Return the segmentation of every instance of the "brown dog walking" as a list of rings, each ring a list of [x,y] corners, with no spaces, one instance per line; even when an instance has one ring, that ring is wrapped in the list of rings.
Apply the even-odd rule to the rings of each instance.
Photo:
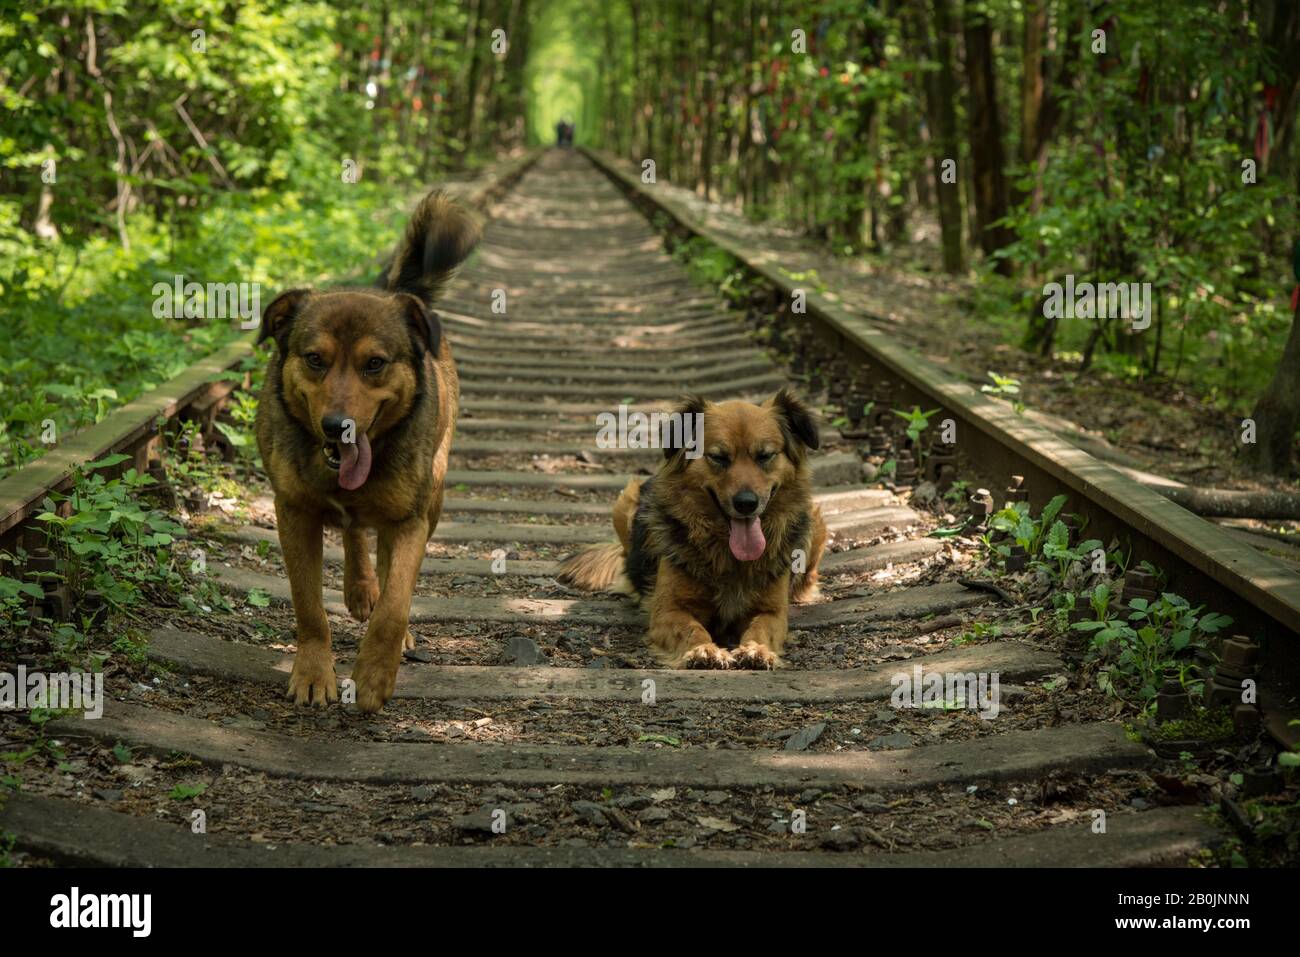
[[[257,442],[274,491],[278,533],[291,589],[297,632],[297,650],[287,692],[296,703],[322,705],[338,699],[330,632],[322,601],[323,527],[342,528],[345,552],[344,589],[347,608],[357,620],[369,622],[353,671],[358,708],[377,712],[392,694],[403,648],[415,646],[408,630],[410,606],[427,543],[439,520],[452,432],[458,409],[458,377],[448,342],[431,307],[444,283],[475,246],[480,230],[472,218],[440,192],[432,192],[417,207],[391,265],[375,289],[293,290],[281,294],[264,311],[259,339],[274,338],[278,349],[267,370],[256,422]],[[377,530],[377,570],[370,562],[367,529]]]

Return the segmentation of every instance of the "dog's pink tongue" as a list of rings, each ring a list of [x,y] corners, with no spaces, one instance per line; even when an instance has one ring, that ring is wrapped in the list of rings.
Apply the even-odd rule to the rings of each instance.
[[[766,544],[760,520],[756,517],[749,519],[731,519],[729,546],[733,556],[742,561],[752,561],[762,557]]]
[[[371,466],[371,450],[367,435],[363,432],[359,432],[356,443],[339,443],[340,453],[339,485],[346,490],[355,490],[361,487],[367,479]]]

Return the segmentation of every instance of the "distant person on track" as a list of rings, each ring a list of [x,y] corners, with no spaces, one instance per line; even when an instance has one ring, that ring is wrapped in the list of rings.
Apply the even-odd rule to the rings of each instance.
[[[566,117],[557,122],[556,127],[556,142],[558,147],[565,148],[571,148],[573,143],[575,127],[571,119]]]

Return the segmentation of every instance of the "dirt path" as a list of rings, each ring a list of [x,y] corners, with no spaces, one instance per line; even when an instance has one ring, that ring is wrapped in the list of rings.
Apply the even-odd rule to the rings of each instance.
[[[596,449],[594,415],[627,401],[644,409],[688,389],[719,396],[765,396],[787,380],[707,291],[692,286],[642,217],[580,155],[548,154],[498,206],[481,251],[451,289],[441,308],[463,379],[463,409],[453,450],[448,509],[429,549],[412,616],[418,647],[405,657],[395,699],[380,715],[295,708],[282,698],[292,650],[292,618],[265,488],[251,487],[231,517],[192,519],[189,530],[237,608],[233,615],[158,614],[147,663],[111,674],[103,719],[60,718],[46,730],[65,750],[60,763],[31,770],[0,822],[19,837],[24,860],[173,865],[532,864],[1028,865],[1184,863],[1218,834],[1197,808],[1176,807],[1154,777],[1163,763],[1115,722],[1112,701],[1070,679],[1070,653],[1042,641],[1023,610],[959,583],[974,563],[975,541],[926,537],[939,520],[886,489],[861,486],[859,454],[831,434],[817,461],[817,491],[834,532],[821,602],[795,611],[787,667],[774,673],[682,673],[658,671],[644,644],[642,614],[621,597],[576,595],[553,581],[554,560],[579,544],[607,538],[606,512],[628,474],[653,469],[661,453]],[[925,673],[998,675],[1000,707],[891,707],[896,676]],[[341,551],[335,538],[326,547],[326,602],[342,675],[348,673],[364,628],[348,618],[339,594]],[[28,728],[8,721],[5,738],[30,744]],[[495,289],[505,290],[506,315],[491,311]]]

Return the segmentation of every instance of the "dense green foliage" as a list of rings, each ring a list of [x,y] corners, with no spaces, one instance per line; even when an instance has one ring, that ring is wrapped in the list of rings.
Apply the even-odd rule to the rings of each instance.
[[[965,251],[985,247],[976,312],[991,334],[1035,350],[1069,368],[1098,366],[1134,378],[1169,377],[1244,413],[1275,367],[1289,327],[1300,147],[1293,132],[1300,93],[1300,10],[1281,0],[1139,0],[1117,5],[1078,0],[899,0],[895,2],[718,0],[698,3],[556,0],[536,39],[538,48],[556,48],[557,95],[577,87],[570,109],[581,114],[579,138],[634,159],[654,158],[658,176],[719,200],[736,202],[754,218],[783,220],[828,241],[838,252],[900,255],[936,221],[953,237],[954,272]],[[1111,318],[1044,319],[1043,286],[1068,274],[1096,282],[1152,283],[1152,326],[1137,336]],[[589,23],[581,46],[552,23]],[[952,182],[942,180],[944,159],[955,160]]]
[[[1060,494],[1049,501],[1036,517],[1027,501],[1009,503],[991,517],[984,543],[990,561],[1005,565],[1015,545],[1024,550],[1028,567],[1038,581],[1049,584],[1053,614],[1048,625],[1086,648],[1085,665],[1096,674],[1099,689],[1149,714],[1154,711],[1156,697],[1165,681],[1177,680],[1183,688],[1199,692],[1207,675],[1192,656],[1207,647],[1210,638],[1232,624],[1232,617],[1195,606],[1175,593],[1162,591],[1155,601],[1134,597],[1121,600],[1116,581],[1126,569],[1127,557],[1119,548],[1107,549],[1099,539],[1083,537],[1082,531],[1073,536],[1063,517],[1068,498]],[[1159,578],[1160,571],[1144,561],[1140,567]],[[1070,517],[1079,525],[1084,524],[1078,515]]]
[[[115,406],[179,373],[198,356],[242,333],[234,321],[155,318],[152,290],[156,282],[171,284],[176,273],[198,281],[232,279],[261,284],[263,305],[288,283],[321,281],[365,260],[392,241],[403,213],[399,197],[389,188],[361,183],[337,189],[327,205],[299,190],[255,191],[222,197],[193,216],[180,236],[142,215],[128,225],[133,247],[127,252],[112,237],[93,235],[76,247],[14,254],[7,264],[13,268],[3,298],[7,336],[0,340],[0,468],[12,467],[40,453],[43,421],[54,421],[55,437],[100,419]]]
[[[50,492],[34,519],[57,569],[17,579],[0,575],[0,628],[6,636],[21,637],[32,631],[47,635],[51,654],[58,661],[75,666],[87,665],[86,656],[94,654],[87,637],[104,624],[87,600],[93,595],[99,608],[128,613],[139,605],[173,606],[179,603],[197,614],[200,602],[225,605],[212,580],[187,576],[188,551],[177,547],[185,529],[140,496],[154,486],[154,480],[128,469],[118,477],[106,478],[103,470],[122,465],[127,456],[113,455],[79,469],[68,494]],[[30,602],[41,597],[44,584],[64,585],[72,609],[66,620],[45,619]],[[98,652],[100,663],[114,652],[135,653],[131,639],[122,637]]]
[[[1099,343],[1123,357],[1118,364],[1135,375],[1199,375],[1203,386],[1226,389],[1231,399],[1251,398],[1263,385],[1271,364],[1260,362],[1261,351],[1275,351],[1291,320],[1286,298],[1292,285],[1284,254],[1296,229],[1293,177],[1259,175],[1258,183],[1243,184],[1243,159],[1254,160],[1255,84],[1268,69],[1252,23],[1230,30],[1214,4],[1189,4],[1171,21],[1159,3],[1129,5],[1108,70],[1087,70],[1069,91],[1069,108],[1081,118],[1100,118],[1049,144],[1040,183],[1026,176],[1027,200],[1010,216],[1018,238],[1005,252],[1023,275],[1056,278],[1072,272],[1153,283],[1155,314],[1149,336],[1127,337],[1117,321],[1079,319],[1059,343],[1050,324],[1038,324],[1038,295],[1021,299],[1033,318],[1027,339],[1046,353],[1062,345],[1080,352],[1086,365]],[[1034,189],[1042,191],[1041,209],[1031,196]],[[1216,367],[1207,383],[1205,363]],[[1158,38],[1142,46],[1139,37]]]
[[[97,0],[9,8],[0,28],[0,306],[4,319],[0,470],[37,453],[41,423],[52,418],[60,433],[88,422],[235,332],[228,323],[155,320],[149,313],[152,283],[170,278],[279,284],[356,269],[392,226],[395,202],[423,182],[478,164],[526,141],[551,142],[557,119],[573,117],[580,141],[656,162],[658,177],[824,239],[835,253],[931,262],[939,233],[945,269],[979,276],[973,310],[989,336],[1020,345],[1067,369],[1101,368],[1130,378],[1172,380],[1245,413],[1270,377],[1290,326],[1291,250],[1297,231],[1300,10],[1286,0],[1138,0],[1120,5],[1078,0],[704,0],[490,0],[405,4]],[[1062,278],[1152,284],[1152,327],[1136,336],[1114,318],[1046,318],[1043,287]]]
[[[423,183],[494,155],[523,140],[522,79],[529,20],[526,3],[430,4],[375,8],[259,0],[234,5],[204,0],[135,3],[97,1],[10,8],[0,23],[0,251],[0,473],[38,454],[53,422],[56,440],[167,377],[241,330],[227,318],[161,319],[153,316],[154,285],[182,274],[186,281],[261,284],[262,305],[287,283],[353,276],[393,240],[404,200]],[[499,26],[511,40],[497,55],[491,32]]]

